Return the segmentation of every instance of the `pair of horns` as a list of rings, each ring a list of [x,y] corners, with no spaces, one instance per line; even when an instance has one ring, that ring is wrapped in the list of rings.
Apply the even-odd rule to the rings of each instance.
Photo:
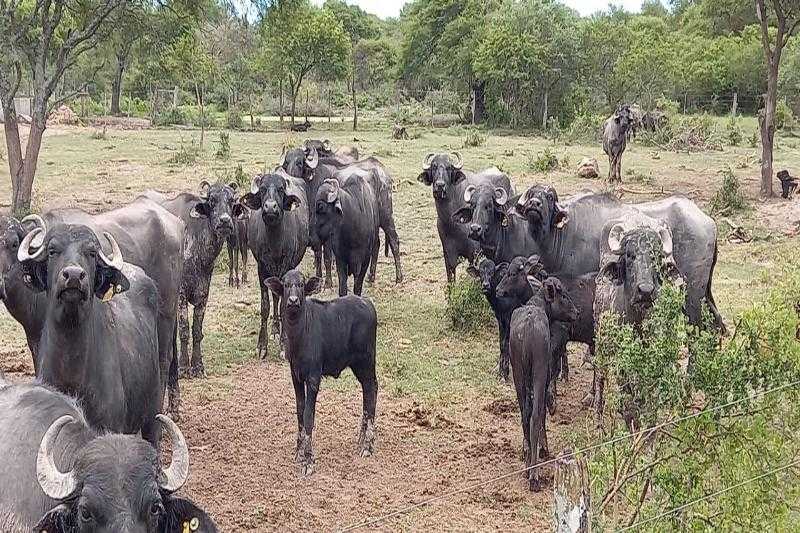
[[[328,192],[326,199],[327,203],[332,203],[337,200],[340,186],[338,180],[329,178],[323,181],[323,184],[327,184],[331,186],[332,190]]]
[[[633,228],[627,226],[623,223],[616,223],[611,229],[608,238],[608,245],[611,252],[617,254],[621,252],[622,248],[622,244],[625,234]],[[665,256],[670,257],[673,251],[673,241],[671,231],[665,225],[661,224],[658,229],[658,233],[662,244],[662,249]]]
[[[507,203],[509,198],[508,191],[501,187],[494,188],[494,199],[496,204],[501,207],[505,206]],[[470,185],[465,189],[463,199],[465,203],[470,203],[473,195],[477,188],[473,185]]]
[[[451,163],[454,169],[460,170],[463,165],[463,160],[461,154],[458,152],[452,152],[449,156],[451,160],[455,157],[455,161]],[[423,170],[429,170],[436,153],[429,153],[425,158],[422,166]]]
[[[43,220],[36,215],[30,215],[22,221],[35,220],[39,226],[27,234],[20,245],[17,256],[18,261],[22,262],[31,261],[40,262],[45,260],[46,256],[46,248],[44,245],[44,236],[46,233],[46,226]],[[111,257],[106,256],[102,250],[98,250],[98,254],[101,260],[108,266],[117,270],[122,270],[124,261],[123,255],[117,242],[110,233],[104,231],[103,235],[110,244],[112,251]]]

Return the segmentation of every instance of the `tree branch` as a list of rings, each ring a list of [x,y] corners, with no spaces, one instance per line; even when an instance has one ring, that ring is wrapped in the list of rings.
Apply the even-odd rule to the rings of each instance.
[[[767,15],[766,11],[765,0],[756,0],[756,15],[761,27],[762,46],[767,57],[767,60],[771,65],[773,53],[769,41],[769,35]]]

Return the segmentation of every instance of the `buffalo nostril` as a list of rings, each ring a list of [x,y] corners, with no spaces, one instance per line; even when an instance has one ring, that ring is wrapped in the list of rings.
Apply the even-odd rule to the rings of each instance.
[[[299,302],[299,298],[296,296],[289,296],[288,298],[288,302],[291,304],[295,305]]]
[[[639,283],[638,288],[639,292],[644,296],[648,296],[652,295],[655,289],[654,285],[650,283]]]
[[[81,271],[79,275],[79,278],[81,281],[85,279],[86,277],[86,273],[85,271]]]
[[[476,224],[471,224],[470,227],[470,231],[474,234],[475,234],[479,233],[480,229],[480,226]]]

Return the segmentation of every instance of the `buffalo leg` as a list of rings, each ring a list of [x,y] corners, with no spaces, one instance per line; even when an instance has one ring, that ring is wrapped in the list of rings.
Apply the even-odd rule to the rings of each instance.
[[[235,272],[238,265],[236,242],[235,244],[230,237],[227,242],[227,248],[229,263],[229,286],[231,287],[238,286],[238,275],[235,275]]]
[[[161,424],[155,417],[155,414],[149,415],[148,416],[147,420],[142,424],[141,431],[142,438],[151,444],[156,450],[160,450]]]
[[[402,283],[403,279],[403,275],[400,254],[400,248],[399,237],[397,233],[394,221],[391,219],[383,225],[384,234],[386,241],[386,245],[391,251],[395,263],[396,283]]]
[[[189,347],[188,349],[189,339],[188,302],[185,296],[182,292],[180,296],[178,315],[178,327],[180,339],[179,373],[181,377],[187,377],[189,366]]]
[[[273,312],[272,335],[278,337],[279,337],[281,332],[280,315],[280,297],[273,294],[272,296],[273,308]]]
[[[520,380],[515,380],[515,388],[519,409],[520,409],[521,425],[523,436],[523,462],[525,462],[526,466],[529,464],[529,455],[530,451],[529,436],[527,429],[530,416],[530,404],[524,387]]]
[[[292,379],[295,393],[296,405],[296,411],[298,426],[296,447],[295,450],[295,462],[301,462],[302,458],[300,453],[303,442],[303,427],[305,404],[305,387],[303,381],[292,371]]]
[[[303,427],[301,449],[301,474],[305,476],[313,474],[315,461],[314,457],[312,444],[316,401],[321,379],[318,375],[316,376],[309,376],[306,381],[306,398],[303,415]]]
[[[510,317],[498,318],[500,346],[500,355],[498,363],[498,373],[500,378],[507,383],[510,378],[510,358],[509,351]]]
[[[269,277],[259,262],[258,267],[258,275],[261,294],[261,320],[257,350],[257,356],[261,359],[266,360],[268,355],[268,336],[267,329],[269,318],[270,309],[269,290],[263,281]]]
[[[540,441],[540,437],[543,421],[544,413],[543,390],[539,390],[546,383],[534,383],[533,390],[529,400],[531,407],[530,417],[528,421],[529,441],[529,453],[530,463],[526,466],[530,469],[528,473],[529,485],[530,490],[537,492],[541,489],[539,477],[536,465],[539,461]],[[540,378],[534,377],[534,381],[540,381]]]
[[[179,372],[178,356],[177,351],[173,355],[169,365],[168,390],[168,410],[173,421],[177,423],[180,422],[181,417],[180,412],[180,403],[181,405],[179,382],[178,380]]]
[[[206,306],[205,302],[194,307],[192,329],[192,344],[191,377],[204,377],[205,373],[202,354],[202,341],[204,337],[203,330],[203,324]]]
[[[321,244],[317,245],[312,245],[312,249],[314,256],[314,260],[315,274],[318,278],[323,279],[322,263],[323,263],[322,257],[323,253]]]
[[[455,274],[456,268],[458,261],[458,255],[452,251],[447,248],[447,246],[443,245],[443,253],[445,265],[446,274],[448,283],[451,283],[455,281]]]
[[[329,245],[323,245],[322,249],[323,253],[323,259],[325,267],[325,288],[333,288],[332,274],[333,254],[331,249]]]
[[[241,270],[241,282],[247,285],[248,279],[247,267],[248,257],[248,247],[244,239],[240,238],[240,248]]]
[[[376,231],[376,236],[373,248],[371,251],[371,258],[369,266],[369,274],[367,278],[367,282],[371,284],[375,282],[376,276],[376,272],[380,249],[380,239]]]
[[[363,291],[364,280],[366,276],[369,265],[365,264],[361,264],[358,272],[354,272],[354,294],[361,296]]]
[[[375,372],[374,355],[370,362],[357,366],[353,366],[353,371],[362,387],[363,413],[359,433],[358,442],[361,456],[366,457],[371,456],[374,452],[375,429],[374,426],[377,397],[377,381]]]
[[[347,295],[348,291],[347,283],[348,279],[348,265],[344,261],[337,258],[336,262],[337,264],[337,271],[339,286],[339,296],[341,297]]]

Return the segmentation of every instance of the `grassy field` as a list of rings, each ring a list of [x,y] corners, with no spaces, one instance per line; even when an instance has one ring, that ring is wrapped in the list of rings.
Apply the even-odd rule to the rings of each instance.
[[[166,163],[182,147],[198,139],[198,131],[167,129],[128,131],[109,129],[104,139],[91,128],[53,127],[46,134],[35,185],[35,210],[77,205],[95,213],[124,204],[148,188],[170,193],[196,189],[202,179],[229,179],[239,164],[249,177],[277,163],[283,144],[297,145],[306,137],[330,138],[336,144],[355,144],[363,155],[374,155],[383,161],[396,179],[395,208],[406,281],[396,287],[391,262],[381,257],[376,284],[365,291],[376,304],[380,321],[378,342],[379,378],[382,388],[379,410],[392,412],[418,408],[476,431],[486,416],[471,415],[472,408],[501,402],[508,407],[500,426],[503,438],[510,442],[498,467],[519,467],[521,446],[510,388],[494,378],[498,335],[492,321],[469,333],[451,331],[445,316],[445,276],[431,192],[416,181],[424,155],[432,151],[461,151],[467,168],[478,169],[494,164],[510,174],[518,192],[537,182],[553,183],[563,197],[585,188],[602,189],[602,181],[578,179],[574,170],[583,157],[597,157],[604,175],[608,165],[600,145],[567,144],[538,137],[487,131],[484,145],[464,148],[465,128],[429,129],[413,128],[414,141],[391,141],[388,129],[368,129],[363,131],[319,130],[306,134],[230,132],[231,160],[219,161],[213,157],[220,131],[207,131],[205,151],[197,162],[180,166]],[[720,172],[730,166],[742,182],[752,207],[748,211],[727,217],[756,237],[750,244],[728,244],[728,225],[720,221],[720,254],[713,288],[722,313],[731,325],[737,313],[762,294],[782,254],[791,253],[797,241],[783,234],[800,218],[799,201],[757,201],[760,150],[747,146],[702,153],[667,153],[632,144],[623,158],[623,201],[638,202],[673,193],[686,194],[704,207],[722,180]],[[240,378],[262,363],[254,361],[260,297],[251,257],[249,285],[236,289],[228,288],[225,252],[215,273],[205,329],[205,361],[210,379],[186,383],[185,403],[206,405],[236,398]],[[460,517],[452,522],[466,529],[479,529],[481,524],[516,530],[549,520],[548,494],[527,497],[520,479],[512,479],[514,499],[500,515],[490,513],[495,503],[474,497],[466,507],[444,507]],[[33,371],[22,330],[4,311],[0,311],[0,368],[24,373]],[[227,530],[263,530],[277,527],[269,511],[239,519],[224,494],[195,485],[201,499],[221,516]],[[371,501],[362,515],[391,510],[414,497],[445,492],[445,486],[410,483],[405,477],[384,501]],[[800,169],[798,139],[778,139],[775,168]],[[356,381],[347,373],[339,381],[327,380],[322,389],[336,392],[332,398],[354,400],[351,411],[359,404]],[[568,441],[570,431],[581,431],[585,416],[574,401],[573,416],[558,423],[553,448]],[[413,513],[399,522],[400,527],[443,529],[435,511]],[[273,348],[271,366],[282,381],[271,386],[291,401],[286,366]],[[311,523],[327,530],[359,517],[356,505],[331,521],[315,514]],[[559,159],[562,167],[549,173],[534,172],[532,162],[547,149]],[[0,166],[0,200],[11,197],[8,170],[4,160]],[[578,398],[586,381],[579,378],[565,394]],[[281,407],[281,420],[293,418],[293,400]],[[428,449],[430,436],[413,436],[420,449]],[[450,490],[475,479],[450,479]],[[311,253],[307,255],[302,269],[311,273]],[[303,530],[308,522],[292,522],[285,522]],[[288,435],[293,429],[290,424],[283,429]],[[490,472],[470,472],[475,477]],[[194,468],[203,477],[203,466]],[[318,425],[327,424],[320,415]]]

